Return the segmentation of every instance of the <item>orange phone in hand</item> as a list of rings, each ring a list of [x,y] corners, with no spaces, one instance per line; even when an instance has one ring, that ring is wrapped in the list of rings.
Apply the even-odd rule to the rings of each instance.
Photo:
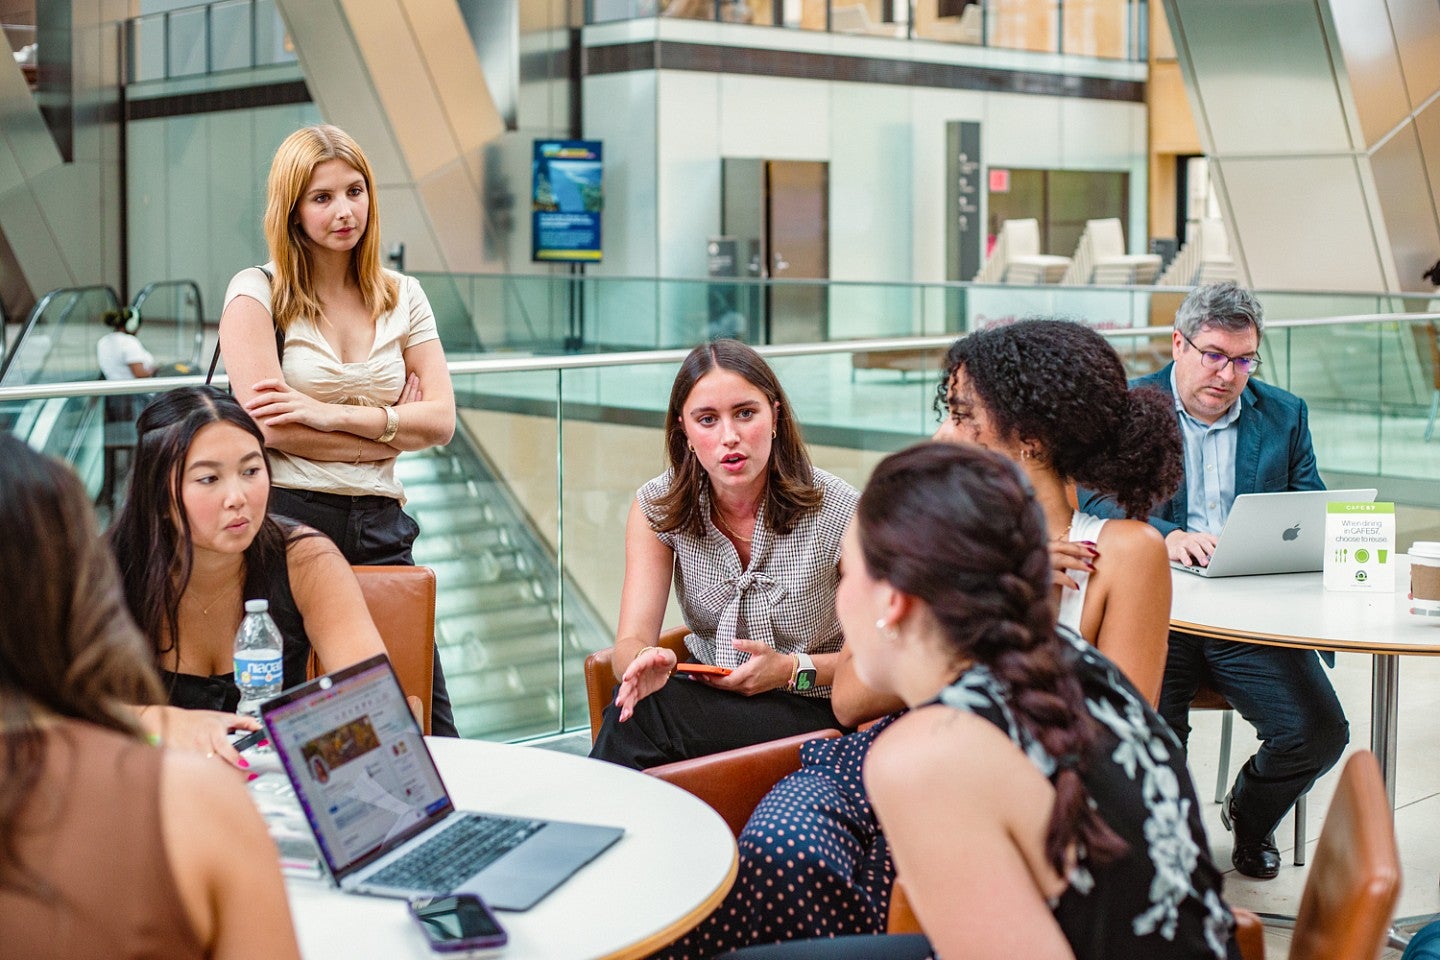
[[[703,663],[683,663],[677,663],[675,673],[699,676],[706,676],[721,677],[731,675],[732,669]]]

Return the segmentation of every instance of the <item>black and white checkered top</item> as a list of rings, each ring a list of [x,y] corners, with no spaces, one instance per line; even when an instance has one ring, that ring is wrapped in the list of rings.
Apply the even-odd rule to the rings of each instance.
[[[676,532],[657,533],[657,537],[675,553],[674,590],[690,635],[685,643],[698,661],[734,669],[749,657],[731,644],[737,637],[763,641],[782,653],[834,653],[844,642],[834,606],[842,538],[858,502],[858,492],[842,479],[816,468],[813,476],[824,492],[821,506],[798,520],[789,534],[778,536],[765,521],[763,502],[756,519],[749,565],[742,570],[736,550],[712,522],[708,485],[701,495],[705,530],[703,537]],[[653,526],[658,514],[656,502],[669,488],[672,475],[668,472],[639,488],[637,502]],[[831,688],[825,685],[803,695],[829,697]]]

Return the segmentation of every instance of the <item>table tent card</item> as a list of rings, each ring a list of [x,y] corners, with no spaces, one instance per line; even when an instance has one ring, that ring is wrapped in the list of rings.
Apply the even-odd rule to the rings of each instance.
[[[1323,584],[1326,589],[1377,592],[1393,592],[1395,588],[1395,554],[1396,528],[1393,502],[1333,502],[1327,504],[1323,564]]]

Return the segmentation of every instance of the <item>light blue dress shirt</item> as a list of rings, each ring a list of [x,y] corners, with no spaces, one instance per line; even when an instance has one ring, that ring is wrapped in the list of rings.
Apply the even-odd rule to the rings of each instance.
[[[1170,382],[1182,435],[1188,507],[1186,530],[1193,532],[1207,532],[1218,536],[1223,528],[1235,498],[1235,469],[1239,418],[1243,401],[1243,393],[1225,414],[1209,425],[1187,413],[1176,387],[1175,375],[1172,367]]]

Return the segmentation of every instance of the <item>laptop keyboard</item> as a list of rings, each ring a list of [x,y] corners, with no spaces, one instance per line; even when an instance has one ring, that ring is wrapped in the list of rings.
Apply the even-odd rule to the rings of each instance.
[[[523,842],[543,826],[545,822],[470,814],[448,829],[417,847],[395,862],[368,878],[367,884],[393,888],[448,892]]]

